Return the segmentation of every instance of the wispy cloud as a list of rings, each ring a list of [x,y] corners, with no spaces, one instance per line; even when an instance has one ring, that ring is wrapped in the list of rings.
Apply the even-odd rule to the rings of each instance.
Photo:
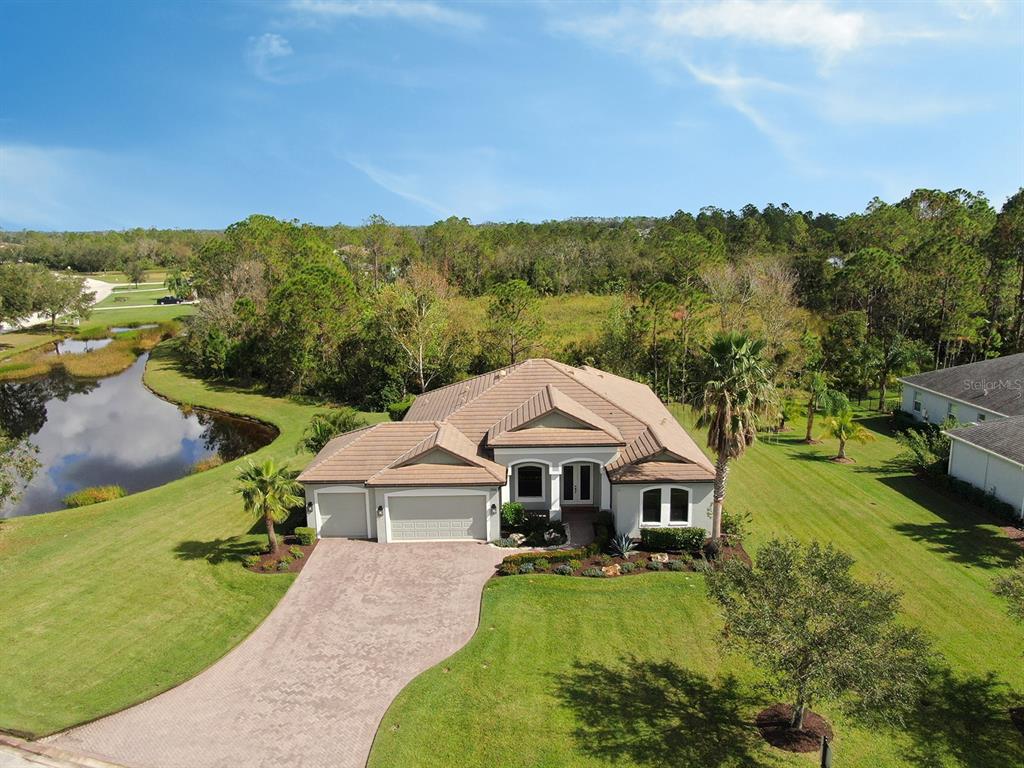
[[[279,83],[283,81],[282,72],[282,62],[293,56],[294,52],[289,40],[281,35],[274,33],[265,33],[259,36],[250,37],[245,50],[245,58],[252,72],[258,77],[268,82]]]
[[[387,191],[419,206],[432,213],[446,217],[452,213],[450,208],[426,196],[419,191],[424,185],[424,181],[419,175],[412,173],[397,173],[380,168],[367,161],[349,158],[348,162],[352,167],[361,172],[373,182]]]
[[[351,18],[381,19],[390,18],[411,22],[428,23],[470,29],[480,28],[483,23],[482,17],[426,0],[419,2],[412,0],[293,0],[287,5],[296,14],[310,20],[325,20]]]

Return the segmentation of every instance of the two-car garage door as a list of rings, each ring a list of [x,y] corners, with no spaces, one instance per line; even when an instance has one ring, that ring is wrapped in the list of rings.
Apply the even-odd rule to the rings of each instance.
[[[486,498],[482,493],[469,495],[433,496],[398,495],[390,496],[388,503],[390,522],[390,537],[392,541],[413,540],[442,540],[465,539],[486,540]]]

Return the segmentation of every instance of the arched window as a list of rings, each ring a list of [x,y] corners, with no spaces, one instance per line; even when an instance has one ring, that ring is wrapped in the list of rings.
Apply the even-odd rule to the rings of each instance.
[[[645,526],[690,526],[690,490],[685,487],[664,485],[650,488],[644,490],[642,496],[640,525]]]

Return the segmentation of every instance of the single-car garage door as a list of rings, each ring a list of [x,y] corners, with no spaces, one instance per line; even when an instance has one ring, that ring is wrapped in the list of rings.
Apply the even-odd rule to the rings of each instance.
[[[389,511],[391,527],[391,541],[420,540],[486,539],[486,525],[485,496],[481,494],[449,496],[394,496],[389,499]]]
[[[317,493],[321,522],[320,537],[335,537],[368,538],[366,511],[366,498],[364,493]]]

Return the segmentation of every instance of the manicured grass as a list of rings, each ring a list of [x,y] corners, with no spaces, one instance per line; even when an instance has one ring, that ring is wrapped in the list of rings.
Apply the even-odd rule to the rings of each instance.
[[[99,327],[122,326],[157,322],[190,316],[196,312],[195,305],[171,305],[165,306],[156,305],[133,309],[121,309],[101,311],[92,313],[89,318],[81,323],[79,330],[83,331]]]
[[[37,328],[33,330],[7,333],[0,335],[0,360],[5,360],[21,353],[49,344],[60,339],[60,335],[51,334],[47,326],[43,328]]]
[[[127,707],[175,685],[203,670],[250,633],[282,596],[293,578],[287,574],[257,575],[244,570],[236,559],[262,539],[233,491],[237,461],[125,498],[77,509],[0,522],[0,645],[3,649],[3,673],[0,677],[0,729],[36,735],[48,733]],[[295,446],[315,407],[242,390],[212,385],[187,377],[177,368],[171,342],[154,350],[144,379],[151,388],[175,401],[252,416],[277,425],[281,435],[253,457],[274,457],[301,466],[309,457],[295,457]]]
[[[100,302],[95,305],[96,308],[145,305],[156,305],[157,299],[171,294],[166,288],[158,287],[144,287],[137,289],[124,289],[116,290]]]
[[[811,759],[777,752],[759,744],[748,724],[754,714],[777,698],[759,686],[760,677],[741,656],[720,648],[720,617],[696,575],[652,574],[620,580],[583,580],[552,576],[513,576],[490,583],[484,595],[480,629],[465,649],[415,680],[392,705],[377,735],[370,766],[694,766],[811,765]],[[837,766],[967,766],[983,768],[1024,764],[1024,743],[1009,721],[1006,710],[1024,699],[1023,629],[1010,621],[1000,600],[991,594],[991,582],[1020,552],[992,522],[890,465],[898,449],[879,419],[867,419],[879,440],[849,449],[859,463],[850,467],[826,461],[836,447],[798,445],[802,430],[755,446],[732,470],[727,507],[754,515],[750,549],[778,534],[833,542],[856,557],[861,575],[886,577],[903,589],[906,619],[925,628],[933,638],[942,670],[926,705],[902,727],[874,727],[843,714],[832,701],[816,706],[836,727]],[[678,410],[689,427],[689,414]]]

